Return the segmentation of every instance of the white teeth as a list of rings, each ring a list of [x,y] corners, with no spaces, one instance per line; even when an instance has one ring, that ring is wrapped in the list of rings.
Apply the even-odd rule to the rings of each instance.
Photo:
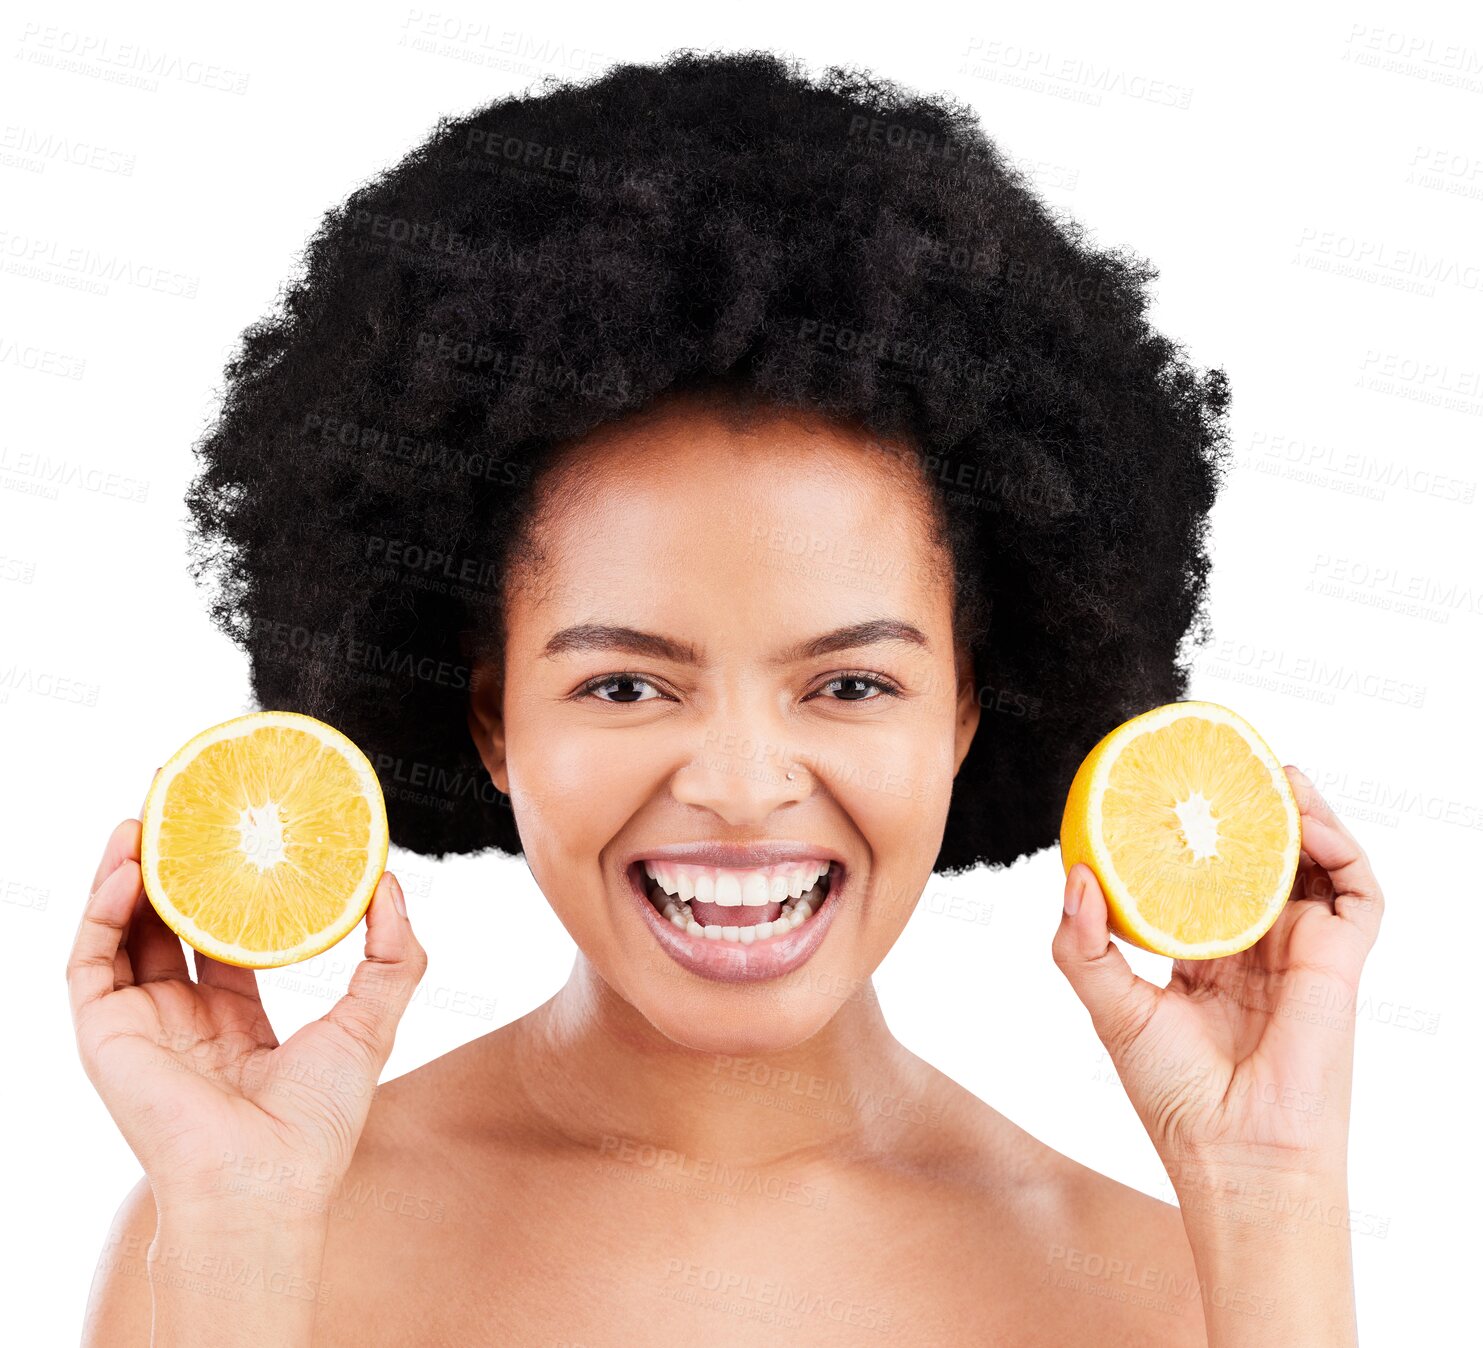
[[[683,902],[696,901],[727,906],[761,906],[796,899],[811,889],[820,877],[828,874],[830,864],[826,859],[750,868],[727,868],[658,861],[644,862],[644,871],[668,897]]]
[[[822,880],[830,871],[829,862],[794,863],[752,871],[646,862],[643,867],[656,886],[654,901],[666,919],[692,937],[747,945],[792,931],[813,916],[824,897]],[[781,902],[781,912],[775,920],[756,924],[703,925],[696,920],[690,905],[691,899],[731,907],[752,907]]]
[[[703,925],[678,912],[670,920],[689,934],[703,939],[745,944],[751,944],[795,929],[813,915],[813,909],[807,901],[800,901],[786,907],[776,920],[748,926],[718,925]]]
[[[716,878],[714,903],[723,906],[740,906],[742,902],[742,890],[738,877],[730,871],[721,871]]]
[[[812,889],[820,876],[827,874],[829,868],[827,862],[816,865],[811,865],[796,873],[788,889],[788,898],[795,899]]]

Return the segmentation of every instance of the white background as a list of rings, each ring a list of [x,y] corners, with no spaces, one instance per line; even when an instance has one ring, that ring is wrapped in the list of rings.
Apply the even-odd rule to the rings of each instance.
[[[0,1302],[0,1337],[15,1344],[75,1342],[96,1256],[115,1208],[140,1171],[77,1063],[62,974],[80,908],[109,830],[138,811],[155,766],[197,730],[250,708],[243,656],[212,628],[186,570],[183,494],[228,350],[245,324],[267,311],[322,211],[419,142],[435,122],[552,75],[585,78],[618,59],[652,60],[677,47],[766,47],[803,56],[812,71],[843,62],[972,104],[997,142],[1103,245],[1127,244],[1159,265],[1154,323],[1232,379],[1235,465],[1214,519],[1213,640],[1189,694],[1232,705],[1323,790],[1369,851],[1390,905],[1360,1001],[1350,1184],[1361,1329],[1369,1344],[1450,1342],[1451,1303],[1475,1278],[1478,1187],[1477,845],[1483,823],[1477,669],[1483,614],[1479,440],[1483,421],[1483,29],[1474,6],[1284,5],[1224,12],[1088,4],[951,9],[849,6],[827,18],[796,4],[643,11],[616,5],[257,4],[223,9],[30,3],[3,18],[0,168],[0,764],[0,939],[7,949],[4,1267],[15,1283]],[[1010,870],[934,882],[877,981],[892,1026],[905,1043],[1051,1145],[1129,1184],[1170,1199],[1172,1190],[1077,1001],[1049,958],[1063,876],[1054,848]],[[520,861],[486,857],[443,863],[392,853],[432,965],[402,1025],[388,1078],[529,1011],[564,981],[574,950]],[[259,979],[280,1036],[326,1011],[361,952],[358,932],[321,958]],[[117,63],[129,43],[168,63],[162,76]],[[179,275],[188,297],[130,282],[150,269]],[[1136,966],[1163,982],[1168,961],[1138,956]],[[94,289],[89,266],[123,274]]]

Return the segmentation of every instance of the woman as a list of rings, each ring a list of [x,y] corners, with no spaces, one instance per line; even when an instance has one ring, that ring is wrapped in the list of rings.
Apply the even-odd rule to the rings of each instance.
[[[366,955],[341,1003],[280,1045],[262,1012],[253,973],[195,956],[196,976],[140,891],[137,819],[110,837],[67,972],[82,1061],[146,1173],[122,1206],[88,1308],[88,1344],[1351,1343],[1355,1337],[1344,1180],[1354,992],[1383,904],[1363,850],[1295,768],[1305,853],[1290,907],[1253,950],[1176,969],[1163,990],[1135,977],[1108,935],[1105,898],[1086,866],[1069,874],[1052,954],[1086,1008],[1174,1183],[1177,1209],[1094,1173],[1040,1143],[894,1041],[869,982],[933,873],[1007,864],[1053,843],[1071,772],[1102,732],[1187,688],[1178,647],[1202,611],[1227,393],[1220,371],[1198,374],[1144,320],[1146,263],[1090,247],[1038,202],[964,110],[837,68],[816,82],[771,54],[680,55],[442,121],[424,145],[327,216],[278,315],[248,330],[190,496],[199,572],[218,581],[214,618],[248,650],[259,703],[319,715],[352,735],[378,765],[396,843],[433,856],[492,847],[521,854],[579,950],[569,982],[537,1011],[379,1088],[376,1083],[426,960],[391,874],[368,910]]]

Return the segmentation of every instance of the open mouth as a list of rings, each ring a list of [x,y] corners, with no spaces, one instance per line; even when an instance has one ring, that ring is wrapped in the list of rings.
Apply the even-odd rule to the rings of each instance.
[[[778,941],[816,921],[843,876],[840,863],[822,859],[748,868],[701,866],[660,861],[639,861],[632,868],[633,878],[657,914],[681,931],[696,939],[743,946]]]

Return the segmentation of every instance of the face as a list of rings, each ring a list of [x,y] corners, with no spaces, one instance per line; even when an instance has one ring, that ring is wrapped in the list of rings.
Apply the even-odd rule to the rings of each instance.
[[[529,576],[506,596],[504,668],[477,672],[469,725],[494,783],[511,798],[528,867],[599,978],[672,1041],[703,1052],[753,1055],[789,1048],[817,1032],[850,999],[861,997],[925,887],[942,838],[953,780],[979,722],[967,655],[954,649],[948,560],[933,538],[926,485],[869,435],[799,412],[764,412],[743,429],[700,402],[678,399],[592,433],[548,471]]]

